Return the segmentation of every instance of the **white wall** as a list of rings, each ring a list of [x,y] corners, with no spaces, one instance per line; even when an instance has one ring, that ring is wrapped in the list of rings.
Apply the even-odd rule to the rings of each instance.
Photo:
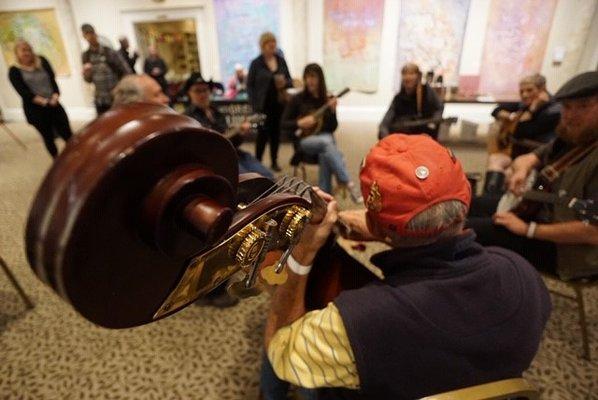
[[[220,80],[219,62],[213,0],[167,0],[160,2],[149,0],[20,0],[1,0],[0,11],[44,8],[56,8],[71,69],[70,77],[59,77],[58,82],[63,93],[62,99],[72,119],[88,119],[94,115],[90,85],[83,82],[81,75],[80,52],[87,47],[79,32],[80,24],[87,22],[95,26],[98,32],[116,43],[119,35],[125,33],[132,39],[132,20],[150,14],[152,19],[161,19],[187,12],[198,17],[200,57],[204,74]],[[595,68],[598,58],[598,0],[559,0],[555,15],[541,72],[547,75],[549,88],[553,91],[577,72]],[[309,62],[321,62],[323,58],[323,0],[281,0],[281,33],[279,41],[284,51],[293,76],[300,77],[304,65]],[[379,120],[392,98],[396,65],[396,39],[398,35],[401,0],[385,0],[382,30],[378,90],[375,94],[351,93],[341,100],[338,117],[349,120]],[[471,0],[460,67],[460,74],[475,74],[479,72],[490,0]],[[7,80],[7,66],[0,59],[0,104],[7,118],[22,118],[20,100]],[[445,114],[455,115],[482,123],[490,121],[488,111],[493,105],[447,104]],[[555,47],[566,46],[565,60],[559,65],[552,64],[552,55]]]

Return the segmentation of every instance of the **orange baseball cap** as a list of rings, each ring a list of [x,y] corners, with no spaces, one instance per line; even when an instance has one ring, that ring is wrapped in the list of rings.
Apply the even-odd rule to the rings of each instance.
[[[360,176],[361,188],[368,210],[373,218],[383,227],[404,236],[412,236],[427,237],[436,235],[441,231],[419,232],[407,231],[406,226],[413,217],[433,205],[444,201],[457,200],[469,207],[471,199],[471,187],[459,162],[450,149],[439,144],[429,136],[424,134],[413,135],[399,134],[391,134],[377,143],[369,152],[363,161]]]

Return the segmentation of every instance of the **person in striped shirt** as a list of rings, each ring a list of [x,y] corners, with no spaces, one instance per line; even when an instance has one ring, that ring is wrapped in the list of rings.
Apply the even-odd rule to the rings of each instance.
[[[484,248],[475,242],[475,233],[463,228],[471,196],[471,190],[460,163],[451,152],[426,135],[395,134],[383,139],[372,149],[364,160],[360,174],[361,187],[367,210],[339,215],[355,230],[372,239],[387,242],[393,249],[373,255],[371,262],[383,271],[385,278],[357,289],[344,291],[323,309],[306,313],[304,302],[308,275],[317,253],[328,238],[339,216],[336,199],[320,190],[316,191],[328,204],[327,215],[321,223],[307,226],[287,263],[289,279],[274,291],[265,330],[266,368],[270,364],[277,378],[301,387],[314,389],[309,398],[326,399],[413,399],[458,388],[519,376],[528,367],[536,352],[550,311],[550,300],[546,287],[533,267],[517,254],[501,248]],[[263,392],[267,400],[275,398]]]

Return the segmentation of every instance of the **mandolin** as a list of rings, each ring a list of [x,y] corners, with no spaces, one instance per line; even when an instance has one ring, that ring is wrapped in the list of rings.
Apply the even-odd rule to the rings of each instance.
[[[310,114],[316,119],[316,125],[311,128],[307,129],[298,129],[295,134],[301,138],[307,137],[321,132],[324,120],[324,114],[330,107],[327,101],[326,103]],[[345,88],[336,95],[335,98],[339,98],[350,92],[350,88]]]

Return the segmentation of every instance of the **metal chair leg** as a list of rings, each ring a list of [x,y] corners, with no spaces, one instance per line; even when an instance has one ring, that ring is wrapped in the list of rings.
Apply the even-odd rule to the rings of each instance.
[[[578,305],[579,321],[580,326],[581,330],[582,340],[582,358],[583,358],[591,362],[591,358],[589,346],[587,325],[586,318],[584,301],[583,296],[583,289],[579,286],[574,284],[572,285],[576,295],[576,300]]]
[[[307,175],[305,165],[304,163],[301,163],[300,166],[302,174],[302,178],[304,182],[305,181],[307,180]]]
[[[31,309],[35,306],[30,299],[26,294],[8,267],[8,266],[4,260],[0,256],[0,265],[15,289],[25,304],[27,309]]]

